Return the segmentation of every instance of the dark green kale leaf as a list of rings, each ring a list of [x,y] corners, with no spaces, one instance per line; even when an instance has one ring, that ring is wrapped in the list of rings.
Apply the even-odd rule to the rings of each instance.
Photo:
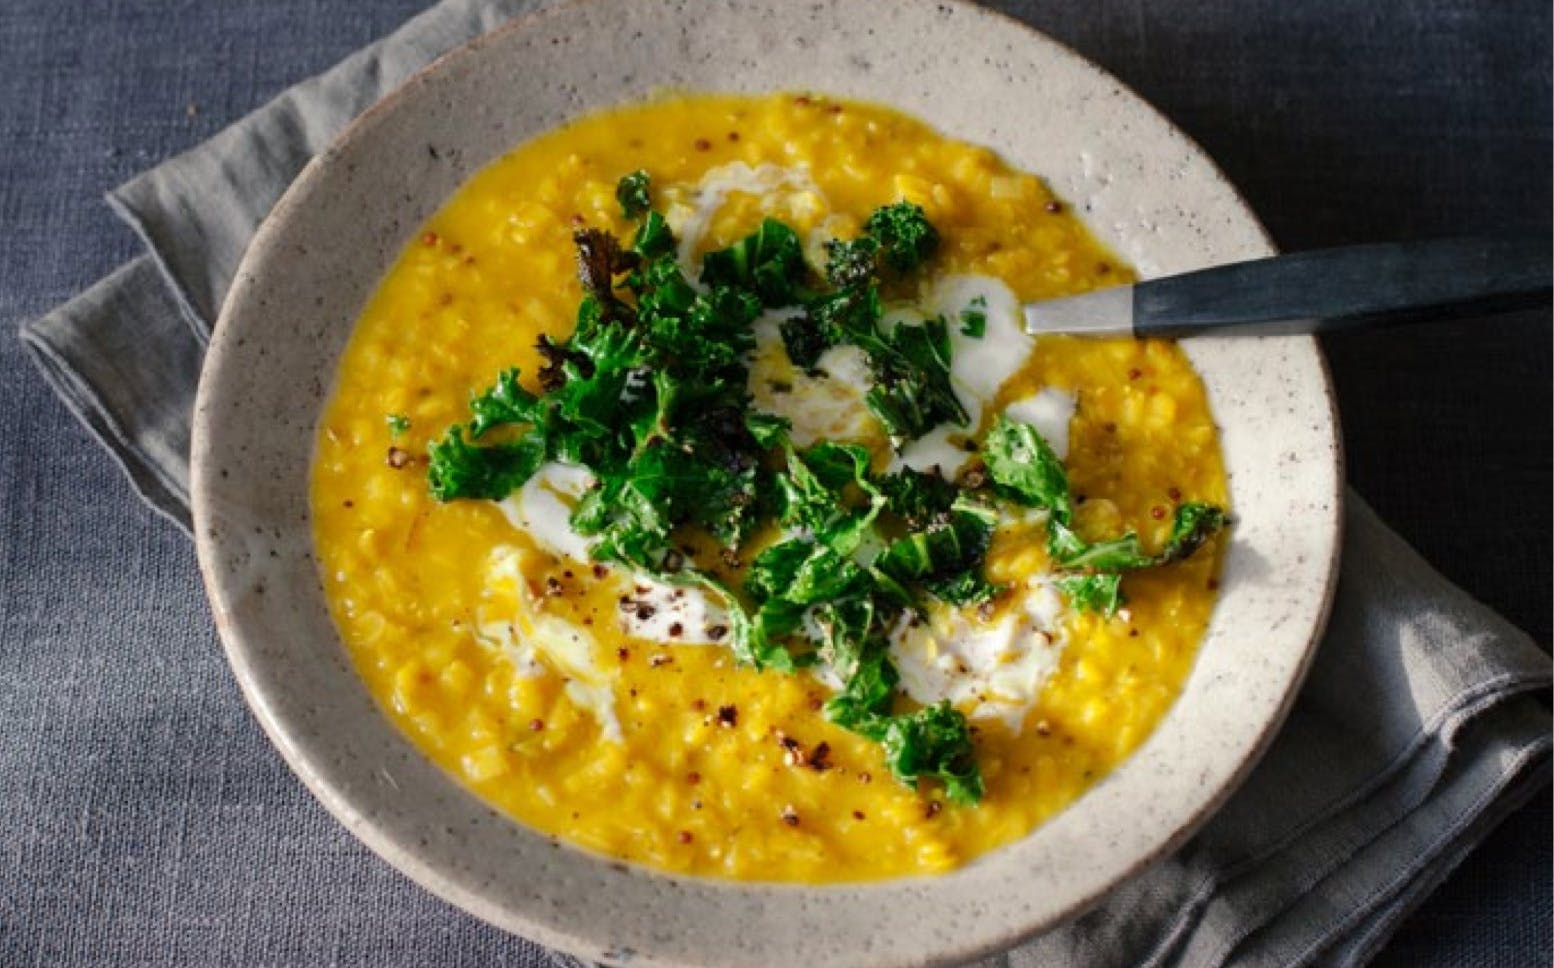
[[[1064,567],[1077,570],[1118,572],[1146,568],[1158,563],[1156,557],[1144,553],[1136,533],[1130,532],[1116,538],[1086,544],[1065,527],[1051,544],[1055,556]]]
[[[986,300],[984,296],[976,296],[959,315],[962,334],[979,340],[985,336],[987,323]]]
[[[825,703],[824,713],[832,722],[882,744],[887,765],[899,780],[913,786],[922,778],[939,779],[950,802],[969,805],[979,802],[985,790],[965,718],[946,701],[905,715],[891,715],[894,691],[900,677],[889,659],[886,642],[878,637],[867,640],[859,655],[855,669],[842,690]]]
[[[887,764],[895,775],[905,783],[914,784],[921,778],[937,779],[944,784],[946,796],[953,803],[969,805],[979,802],[985,790],[965,717],[946,701],[908,715],[894,716],[885,720],[878,738],[884,749]]]
[[[500,500],[528,481],[550,454],[547,430],[548,412],[536,397],[519,384],[517,368],[502,372],[493,387],[471,399],[472,420],[466,440],[464,426],[455,425],[429,447],[428,481],[433,497],[443,502],[463,498]],[[527,429],[516,442],[479,446],[472,441],[497,426],[526,425]]]
[[[778,325],[787,354],[794,365],[809,372],[814,370],[822,354],[832,345],[824,328],[811,315],[789,317]]]
[[[727,547],[737,547],[754,527],[759,500],[759,452],[743,422],[743,414],[726,406],[710,406],[691,418],[675,421],[679,424],[664,436],[650,434],[631,456],[619,475],[625,489],[653,506],[664,536],[678,524],[693,523],[705,526]],[[655,382],[673,385],[672,381],[655,373]],[[661,390],[658,399],[664,400],[667,394]]]
[[[808,659],[825,658],[843,679],[852,675],[867,638],[875,632],[876,616],[872,574],[828,547],[805,538],[793,538],[770,547],[752,562],[744,584],[745,593],[759,605],[755,624],[767,640],[775,641],[802,631],[811,638],[815,651],[807,654]]]
[[[744,584],[745,591],[758,603],[777,598],[801,606],[820,604],[865,593],[869,590],[870,576],[864,569],[831,548],[806,538],[793,538],[767,548],[752,562]]]
[[[464,498],[500,500],[528,481],[547,457],[544,433],[532,429],[516,443],[477,446],[466,440],[462,425],[452,425],[442,439],[431,444],[429,451],[428,481],[432,495],[441,502]]]
[[[779,325],[788,355],[794,364],[808,371],[813,371],[821,355],[830,347],[843,343],[854,343],[869,352],[871,347],[888,352],[876,329],[883,311],[877,285],[869,284],[814,297],[805,304],[803,315],[790,318]]]
[[[697,297],[697,291],[684,276],[677,261],[667,257],[660,257],[649,262],[630,277],[628,283],[637,295],[637,311],[640,317],[658,321],[678,318],[689,312]]]
[[[987,581],[979,567],[939,577],[928,577],[921,580],[923,588],[940,600],[959,607],[978,605],[992,600],[1004,590],[1005,586],[995,585]]]
[[[1174,515],[1172,531],[1157,561],[1162,564],[1183,560],[1191,555],[1229,523],[1224,509],[1202,502],[1188,502],[1179,506]]]
[[[873,532],[873,526],[887,499],[869,479],[869,453],[860,446],[821,442],[800,454],[789,447],[786,472],[778,475],[776,483],[781,523],[789,527],[807,530],[817,540],[842,555],[852,555]],[[854,504],[848,492],[854,489],[862,504]]]
[[[727,613],[730,619],[729,647],[739,663],[753,667],[757,670],[771,669],[790,674],[797,668],[792,654],[778,641],[768,634],[763,624],[753,619],[737,602],[730,598],[727,603]]]
[[[877,240],[882,248],[884,261],[898,272],[909,272],[915,270],[935,252],[939,243],[939,235],[927,218],[922,208],[910,202],[904,201],[882,207],[872,213],[865,226],[865,232]]]
[[[1062,462],[1035,427],[1000,416],[983,441],[982,452],[995,491],[1022,504],[1049,510],[1051,520],[1065,526],[1072,521],[1072,507],[1068,478]]]
[[[1151,556],[1143,551],[1136,534],[1131,532],[1119,538],[1090,544],[1066,552],[1060,559],[1069,568],[1099,571],[1121,571],[1136,570],[1169,564],[1187,558],[1225,526],[1226,517],[1222,509],[1205,503],[1189,502],[1178,507],[1174,515],[1172,532],[1160,554]]]
[[[702,282],[710,286],[729,286],[750,290],[758,294],[765,305],[774,307],[792,305],[798,302],[798,288],[805,271],[802,246],[793,229],[774,219],[766,218],[752,234],[728,248],[706,254],[703,261]]]
[[[727,548],[738,548],[755,527],[760,514],[767,513],[770,502],[761,492],[763,485],[769,487],[770,476],[760,467],[764,451],[751,433],[744,419],[744,411],[726,398],[719,401],[707,400],[696,404],[701,408],[694,419],[685,423],[686,430],[679,436],[680,448],[702,464],[708,482],[697,499],[701,502],[687,519],[707,527]]]
[[[871,281],[875,275],[880,244],[875,238],[866,235],[850,241],[833,239],[824,243],[827,259],[825,273],[828,281],[838,289],[847,289],[864,285]]]
[[[648,338],[658,365],[675,367],[679,372],[704,374],[709,379],[742,368],[742,357],[755,346],[750,324],[761,311],[759,298],[749,291],[725,287],[716,287],[705,292],[693,294],[685,307],[668,307],[654,300],[645,299],[640,312],[641,323],[649,328]],[[672,266],[673,260],[664,260]]]
[[[1072,503],[1067,475],[1060,461],[1036,428],[1000,417],[984,442],[982,450],[995,491],[1023,504],[1048,510],[1048,551],[1056,562],[1067,570],[1085,573],[1060,580],[1059,587],[1077,608],[1100,611],[1110,617],[1121,603],[1120,576],[1122,572],[1160,566],[1187,558],[1227,525],[1224,510],[1202,502],[1189,502],[1177,507],[1170,537],[1159,555],[1146,554],[1135,532],[1099,542],[1086,542],[1072,530]]]
[[[1080,611],[1091,611],[1099,613],[1108,618],[1113,617],[1124,601],[1120,588],[1121,575],[1116,573],[1096,573],[1071,575],[1059,578],[1055,583],[1071,606]]]
[[[513,424],[527,424],[540,425],[545,422],[544,408],[536,396],[520,385],[518,368],[511,368],[500,373],[495,384],[486,391],[471,400],[470,407],[474,419],[470,423],[471,438],[478,438],[494,427]]]
[[[791,422],[788,418],[752,409],[745,414],[746,428],[759,446],[766,449],[771,449],[783,446],[788,442],[788,434],[791,430]]]
[[[866,449],[856,444],[845,444],[828,441],[820,441],[799,454],[793,455],[820,486],[839,493],[850,486],[855,486],[872,496],[878,491],[869,474],[870,455]],[[794,465],[790,458],[790,469]]]
[[[754,466],[722,462],[685,445],[677,446],[665,443],[643,449],[628,466],[628,478],[631,486],[652,501],[665,518],[674,522],[696,521],[717,529],[721,527],[720,519],[732,510],[733,494],[747,492],[754,486]]]
[[[937,231],[928,220],[922,208],[910,202],[903,201],[876,209],[866,222],[863,235],[850,241],[832,240],[824,243],[827,256],[825,274],[831,285],[840,290],[857,288],[873,282],[881,259],[900,273],[912,272],[934,254],[940,241]]]
[[[726,287],[714,287],[700,294],[690,307],[687,314],[695,331],[706,339],[719,341],[731,346],[740,356],[756,347],[751,325],[761,312],[760,298],[750,291]],[[698,355],[681,352],[679,361],[685,366],[687,360],[695,360]]]
[[[808,608],[808,626],[812,633],[819,632],[817,643],[821,657],[827,661],[835,675],[845,683],[851,680],[857,672],[871,638],[877,638],[876,623],[878,608],[873,596],[868,594],[857,595],[815,605]]]
[[[880,478],[875,483],[886,497],[888,510],[902,518],[911,530],[922,530],[947,513],[959,494],[959,488],[936,471],[925,472],[906,467],[898,471]]]
[[[778,635],[768,631],[768,624],[773,622],[772,612],[763,608],[753,617],[731,590],[718,579],[699,571],[688,569],[678,578],[681,583],[700,586],[714,592],[722,601],[729,619],[728,644],[738,663],[760,670],[772,669],[791,674],[796,668],[794,657],[779,640]]]
[[[904,584],[918,583],[937,597],[960,606],[991,599],[1000,589],[987,583],[982,574],[982,566],[992,538],[996,516],[991,509],[963,499],[956,502],[951,511],[934,522],[925,530],[913,533],[892,543],[875,563],[875,568]]]
[[[593,556],[657,570],[676,557],[669,536],[674,527],[691,521],[703,525],[729,547],[737,547],[757,521],[760,502],[760,450],[745,424],[743,412],[729,402],[723,382],[687,384],[668,369],[660,369],[631,383],[619,406],[630,413],[621,419],[630,432],[618,430],[590,463],[600,486],[584,495],[573,514],[572,525],[579,533],[600,536]]]
[[[633,251],[645,259],[654,259],[673,253],[675,248],[675,239],[666,219],[656,211],[649,211],[635,234],[632,246]]]
[[[861,344],[869,354],[876,381],[866,396],[867,406],[882,422],[894,446],[898,448],[943,422],[966,427],[970,417],[955,394],[950,382],[951,350],[946,323],[941,319],[932,319],[918,325],[902,323],[888,336]]]
[[[560,373],[550,379],[551,387],[545,398],[554,410],[552,422],[566,429],[552,452],[574,462],[594,466],[619,449],[614,443],[617,425],[623,412],[623,398],[647,360],[636,326],[607,318],[599,301],[586,295],[580,304],[576,328],[572,337],[551,356],[550,366]]]
[[[832,722],[875,741],[883,738],[893,702],[895,687],[899,680],[899,674],[889,659],[886,640],[876,636],[861,640],[849,674],[844,677],[844,688],[829,699],[824,706],[824,714]]]
[[[803,626],[808,607],[778,598],[771,598],[760,604],[756,610],[754,620],[765,640],[771,642],[778,642],[798,632]]]
[[[579,534],[597,539],[592,544],[591,553],[595,560],[616,562],[640,568],[656,574],[665,572],[674,552],[668,536],[673,524],[659,507],[653,493],[641,487],[628,474],[613,474],[603,478],[599,487],[585,495],[574,511],[570,523]]]
[[[633,220],[649,210],[652,205],[649,192],[650,178],[646,170],[639,169],[622,177],[617,184],[616,197],[621,206],[624,217]]]

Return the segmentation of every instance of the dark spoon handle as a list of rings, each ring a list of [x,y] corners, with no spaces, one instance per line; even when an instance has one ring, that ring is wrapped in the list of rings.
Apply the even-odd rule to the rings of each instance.
[[[1336,332],[1351,328],[1479,315],[1551,304],[1551,250],[1548,238],[1467,238],[1358,246],[1298,253],[1219,267],[1136,284],[1134,291],[1134,328],[1137,336],[1176,338],[1253,331],[1259,334]]]

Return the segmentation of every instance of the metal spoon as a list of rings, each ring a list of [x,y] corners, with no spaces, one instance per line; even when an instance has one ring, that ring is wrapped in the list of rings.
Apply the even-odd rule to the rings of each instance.
[[[1175,338],[1198,336],[1329,333],[1354,328],[1472,316],[1551,304],[1551,255],[1549,239],[1478,239],[1468,238],[1345,247],[1284,255],[1207,269],[1024,306],[1028,333]]]

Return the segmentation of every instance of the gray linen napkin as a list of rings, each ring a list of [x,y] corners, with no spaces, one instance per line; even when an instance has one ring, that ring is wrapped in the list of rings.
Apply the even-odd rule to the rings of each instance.
[[[1332,622],[1303,692],[1273,749],[1222,811],[1182,851],[1116,890],[1091,913],[982,965],[1275,965],[1360,963],[1377,950],[1400,922],[1500,820],[1549,780],[1550,718],[1536,698],[1550,683],[1550,661],[1526,636],[1440,577],[1352,492],[1348,496],[1344,560]],[[22,325],[21,337],[55,391],[118,461],[145,502],[187,530],[189,424],[200,359],[219,305],[254,230],[294,176],[347,122],[436,56],[544,0],[445,0],[384,39],[284,94],[193,150],[144,173],[111,193],[108,201],[145,240],[148,251],[44,318]]]

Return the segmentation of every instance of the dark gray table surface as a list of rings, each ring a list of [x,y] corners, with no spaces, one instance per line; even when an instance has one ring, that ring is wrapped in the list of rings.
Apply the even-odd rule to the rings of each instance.
[[[51,395],[23,357],[14,326],[76,293],[137,251],[99,196],[134,172],[201,140],[298,79],[322,69],[418,10],[423,0],[5,0],[0,14],[0,550],[0,964],[530,964],[532,951],[423,894],[361,848],[313,803],[262,738],[226,672],[185,538],[137,504],[121,476]],[[1051,0],[1003,5],[1118,74],[1205,146],[1287,249],[1462,233],[1551,232],[1550,8],[1546,0],[1112,0],[1078,3]],[[1549,645],[1551,609],[1551,327],[1547,312],[1326,341],[1341,406],[1350,482],[1445,574]],[[1512,818],[1409,920],[1379,961],[1389,965],[1533,965],[1550,963],[1550,800],[1547,790]],[[370,894],[404,925],[392,938],[364,932],[358,900]]]

